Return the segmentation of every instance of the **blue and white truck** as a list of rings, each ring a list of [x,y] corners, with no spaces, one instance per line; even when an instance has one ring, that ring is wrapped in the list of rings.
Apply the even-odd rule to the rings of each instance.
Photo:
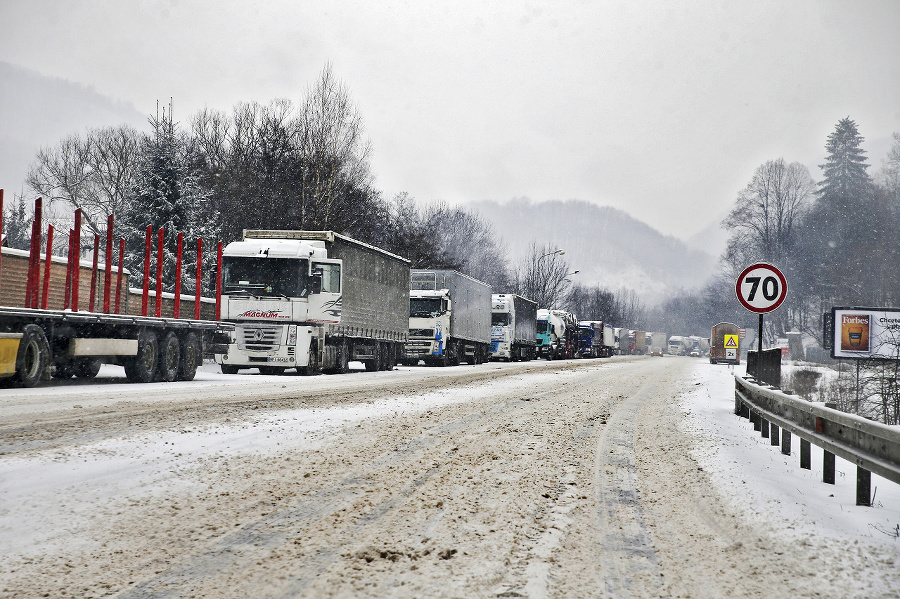
[[[426,365],[457,365],[464,361],[470,364],[479,364],[489,359],[491,336],[491,286],[459,272],[450,270],[413,269],[410,274],[409,308],[408,315],[408,340],[401,361],[407,365],[415,365],[422,359]]]
[[[534,359],[536,355],[537,303],[516,294],[492,294],[491,346],[491,360],[526,361]]]

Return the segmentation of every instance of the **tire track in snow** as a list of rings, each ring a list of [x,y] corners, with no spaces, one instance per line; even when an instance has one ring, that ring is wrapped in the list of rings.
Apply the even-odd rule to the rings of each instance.
[[[656,553],[645,521],[635,478],[635,460],[633,443],[635,420],[640,406],[652,392],[651,383],[645,381],[638,391],[617,405],[600,435],[597,443],[594,482],[597,498],[597,512],[600,543],[604,551],[604,559],[597,565],[603,572],[606,594],[611,597],[664,596],[663,582]]]

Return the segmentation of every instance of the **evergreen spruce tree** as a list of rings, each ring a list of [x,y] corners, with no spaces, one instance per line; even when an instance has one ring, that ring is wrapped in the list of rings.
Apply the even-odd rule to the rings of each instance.
[[[825,163],[819,166],[823,169],[824,178],[820,183],[817,195],[829,204],[829,208],[841,210],[851,209],[855,204],[870,192],[871,179],[866,171],[868,167],[864,150],[860,147],[864,139],[859,133],[856,123],[848,117],[839,121],[834,132],[828,137],[826,145],[827,156]]]
[[[882,243],[881,227],[883,220],[874,197],[874,186],[867,172],[866,156],[861,144],[863,140],[854,121],[847,117],[839,121],[834,132],[827,138],[825,163],[821,165],[824,177],[816,193],[817,199],[805,220],[800,246],[801,267],[799,280],[801,292],[819,298],[819,305],[812,311],[819,312],[837,304],[858,305],[876,302],[874,290],[878,289],[875,264],[882,253],[878,248]]]
[[[182,273],[182,293],[192,292],[196,262],[196,239],[209,233],[200,220],[205,193],[191,173],[185,143],[178,134],[170,106],[168,113],[163,109],[162,116],[149,119],[154,131],[142,140],[137,180],[122,219],[122,228],[126,242],[126,264],[133,273],[135,283],[142,280],[144,269],[145,236],[147,227],[152,226],[151,280],[155,278],[158,252],[158,232],[161,227],[164,231],[163,258],[163,276],[165,291],[172,292],[174,288],[177,259],[177,234],[184,233]],[[205,239],[204,271],[209,272],[207,262],[213,240]]]
[[[24,250],[28,250],[30,246],[31,236],[31,230],[33,218],[30,214],[25,202],[24,197],[18,196],[14,198],[13,202],[4,209],[3,228],[4,245],[8,247]]]

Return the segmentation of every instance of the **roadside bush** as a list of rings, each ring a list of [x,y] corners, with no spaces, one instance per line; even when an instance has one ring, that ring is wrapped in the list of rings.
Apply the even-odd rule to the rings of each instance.
[[[818,382],[821,377],[821,372],[807,368],[793,370],[788,374],[786,383],[783,383],[782,387],[791,390],[806,400],[812,400],[814,391],[818,391]]]

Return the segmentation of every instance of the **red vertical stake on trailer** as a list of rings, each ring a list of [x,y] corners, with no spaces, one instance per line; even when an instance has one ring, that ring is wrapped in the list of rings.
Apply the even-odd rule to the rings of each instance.
[[[72,276],[73,237],[74,231],[70,229],[68,237],[68,244],[67,261],[63,310],[68,309],[70,305],[70,300]]]
[[[51,224],[48,228],[45,259],[43,287],[41,303],[41,309],[48,309],[49,291],[49,287],[51,271],[52,257],[52,248],[54,228]]]
[[[39,304],[40,276],[40,254],[42,242],[42,198],[36,199],[35,214],[35,230],[37,234],[33,266],[34,272],[32,281],[31,300],[30,308],[37,308]]]
[[[125,251],[124,243],[125,244],[124,238],[120,238],[118,261],[117,279],[115,301],[115,314],[119,314],[120,312],[121,289],[122,285],[123,269],[123,258]]]
[[[177,319],[179,316],[180,311],[181,287],[182,265],[183,237],[183,233],[179,233],[177,240],[176,272],[175,287],[175,293],[173,309],[173,317]]]
[[[89,300],[89,312],[95,312],[95,306],[98,269],[99,257],[99,235],[95,233],[94,236],[93,250],[92,269]]]
[[[158,231],[157,254],[157,268],[155,300],[155,315],[157,318],[161,317],[162,298],[163,288],[162,282],[164,253],[164,229],[160,228]]]
[[[142,303],[141,316],[147,316],[148,305],[149,285],[151,251],[152,225],[148,225],[146,232],[145,246],[144,267],[144,273],[142,299]]]
[[[42,232],[41,218],[42,212],[42,198],[37,198],[35,202],[30,248],[29,263],[26,284],[26,289],[25,308],[36,308],[38,304],[39,275],[40,261],[40,255]]]
[[[216,293],[215,316],[215,320],[221,320],[221,306],[222,284],[222,242],[218,242],[217,249],[217,260],[216,283]]]
[[[0,189],[0,245],[2,245],[3,227],[3,189]],[[0,252],[0,262],[2,262],[2,252]]]
[[[82,212],[79,208],[75,213],[75,227],[73,235],[73,243],[72,272],[72,285],[71,308],[73,312],[78,312],[78,307],[80,276],[80,240]]]
[[[199,321],[201,313],[200,309],[201,305],[202,279],[202,266],[203,244],[202,238],[198,238],[197,247],[196,279],[195,284],[195,294],[194,315],[194,319]]]
[[[32,222],[31,234],[29,252],[29,257],[26,281],[25,297],[24,308],[31,308],[31,299],[33,276],[34,274],[33,261],[35,242],[35,221]]]
[[[103,307],[103,313],[110,314],[111,279],[113,240],[113,215],[109,215],[107,225],[107,233],[105,259],[104,284]]]

